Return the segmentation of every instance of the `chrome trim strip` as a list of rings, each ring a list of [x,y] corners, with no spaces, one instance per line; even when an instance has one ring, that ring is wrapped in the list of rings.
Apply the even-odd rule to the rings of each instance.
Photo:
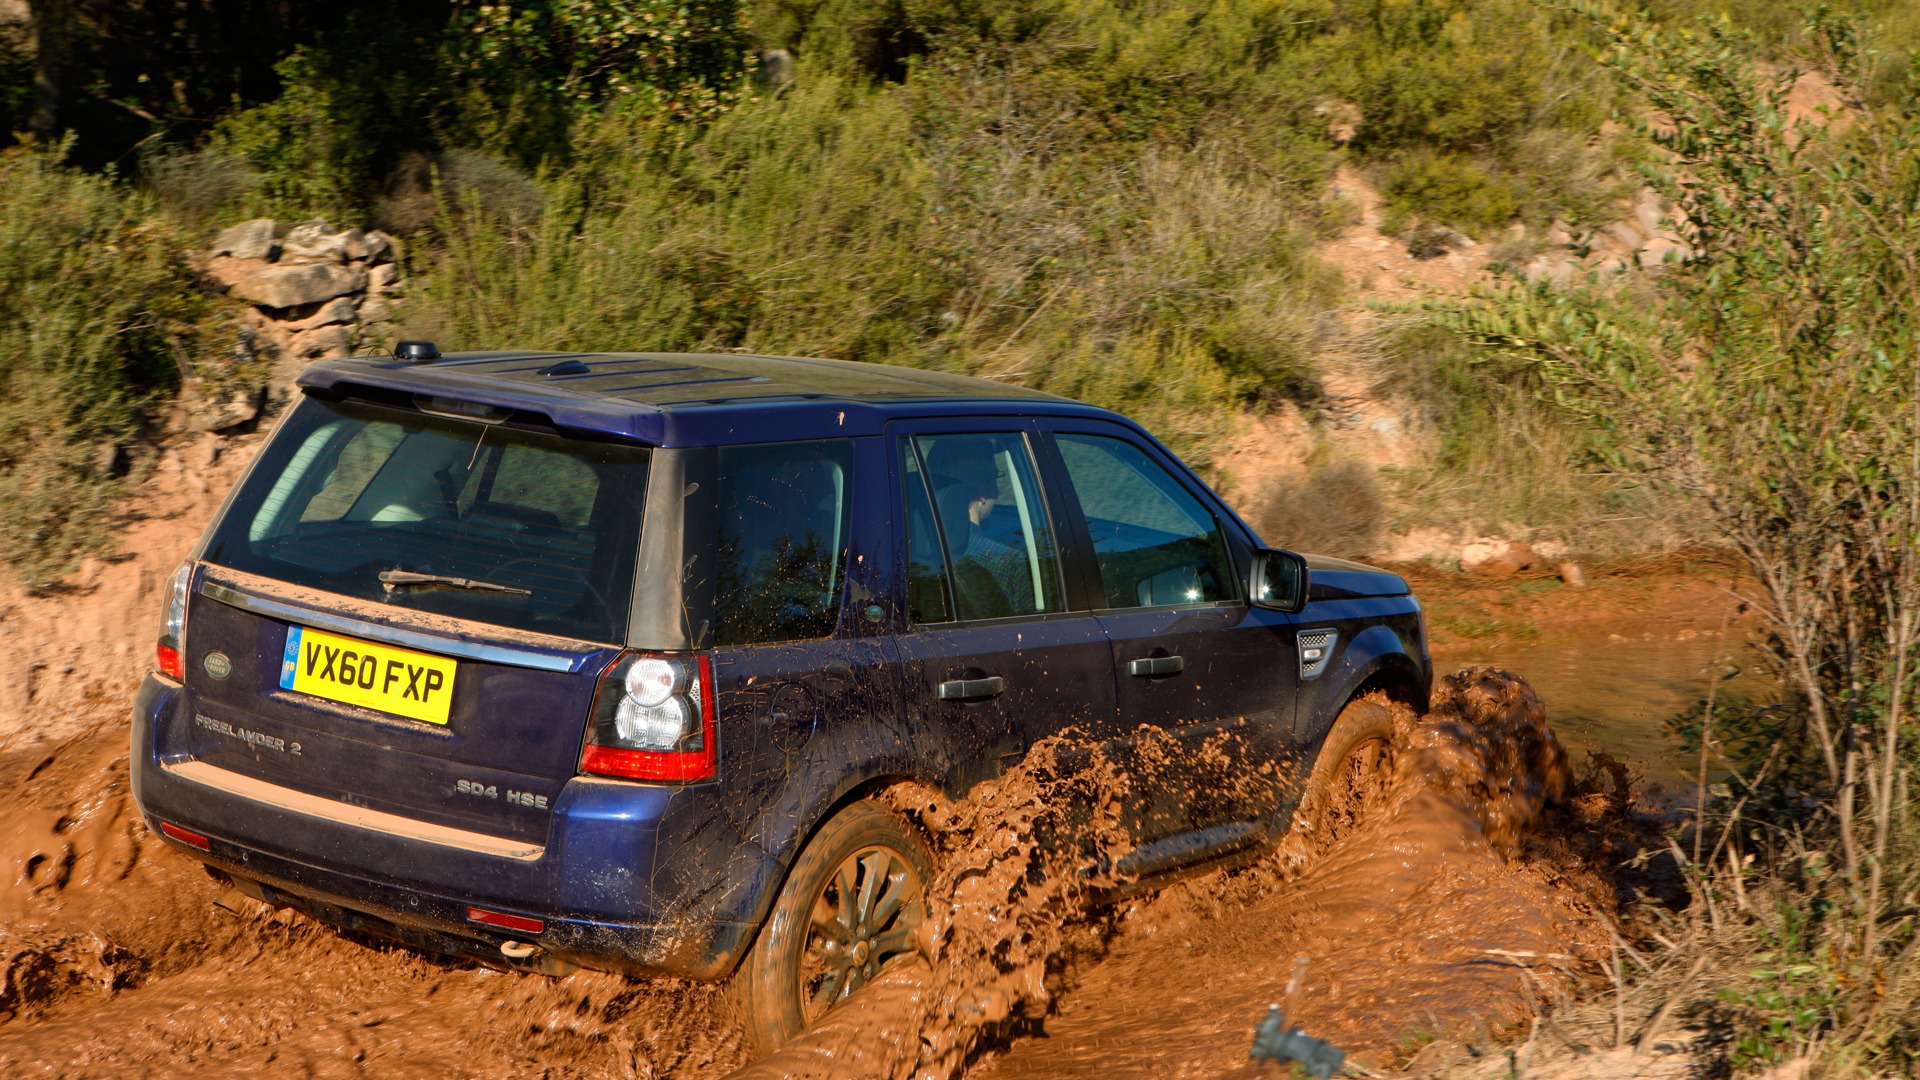
[[[571,673],[579,671],[588,658],[549,654],[505,646],[477,643],[355,619],[242,592],[211,581],[203,581],[199,591],[209,598],[239,609],[303,625],[416,649],[478,661],[540,670]],[[595,647],[582,642],[583,649]]]
[[[332,821],[340,824],[486,855],[525,861],[539,860],[544,854],[544,845],[510,840],[421,821],[381,811],[359,807],[262,781],[194,759],[162,764],[164,770],[183,779],[274,808]]]

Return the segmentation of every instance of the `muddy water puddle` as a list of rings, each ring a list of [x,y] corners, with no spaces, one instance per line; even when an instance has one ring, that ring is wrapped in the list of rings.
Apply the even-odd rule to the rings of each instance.
[[[1469,642],[1434,647],[1433,654],[1437,672],[1480,664],[1522,673],[1544,702],[1555,730],[1578,762],[1592,750],[1611,754],[1641,776],[1650,796],[1664,794],[1678,804],[1690,804],[1697,781],[1697,759],[1684,754],[1667,721],[1698,705],[1717,676],[1736,669],[1739,675],[1721,679],[1716,695],[1723,699],[1767,700],[1774,692],[1774,683],[1754,671],[1756,659],[1741,631],[1661,627],[1624,623],[1533,642],[1484,644]]]

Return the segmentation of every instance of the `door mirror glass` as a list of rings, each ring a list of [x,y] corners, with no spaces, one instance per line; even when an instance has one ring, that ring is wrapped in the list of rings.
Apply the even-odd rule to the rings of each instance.
[[[1304,607],[1308,590],[1308,571],[1304,558],[1297,554],[1280,549],[1263,549],[1256,554],[1249,594],[1256,606],[1288,612],[1297,612]]]

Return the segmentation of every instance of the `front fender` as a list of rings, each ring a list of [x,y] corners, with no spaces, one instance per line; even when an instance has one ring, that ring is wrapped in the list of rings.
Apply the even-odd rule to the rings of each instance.
[[[1405,634],[1388,623],[1377,623],[1362,630],[1343,646],[1326,672],[1302,686],[1300,703],[1296,714],[1296,739],[1301,746],[1318,746],[1347,702],[1368,685],[1399,685],[1410,699],[1424,706],[1431,688],[1431,666],[1418,634],[1417,623]]]

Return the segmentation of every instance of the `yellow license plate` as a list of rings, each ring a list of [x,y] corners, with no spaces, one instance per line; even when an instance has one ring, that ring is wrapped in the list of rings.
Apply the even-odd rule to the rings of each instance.
[[[452,659],[296,626],[289,629],[279,681],[282,688],[436,724],[447,724],[457,662]]]

